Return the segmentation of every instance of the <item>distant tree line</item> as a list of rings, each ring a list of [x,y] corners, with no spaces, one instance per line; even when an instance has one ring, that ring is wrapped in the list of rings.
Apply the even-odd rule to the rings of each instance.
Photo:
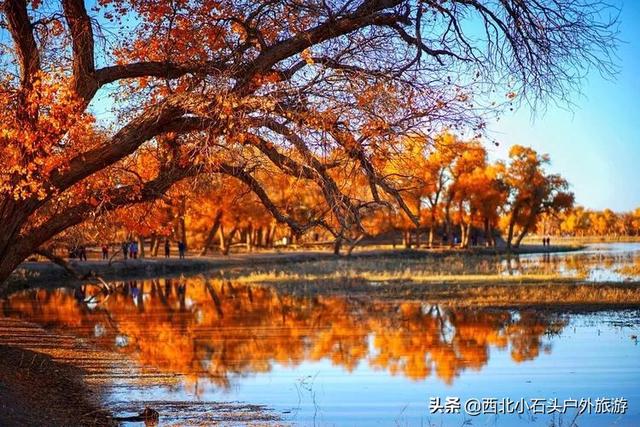
[[[615,212],[610,209],[599,210],[589,210],[581,206],[577,206],[556,215],[551,215],[545,216],[539,221],[537,229],[539,234],[544,234],[560,236],[587,237],[593,236],[604,237],[635,237],[640,236],[640,206],[633,211],[623,212]]]
[[[372,204],[362,216],[362,231],[356,239],[400,235],[404,247],[456,246],[466,248],[475,245],[496,246],[496,237],[502,236],[506,246],[517,248],[526,234],[535,231],[542,218],[558,217],[572,211],[573,195],[565,178],[545,171],[550,159],[530,148],[515,145],[510,149],[508,161],[489,162],[486,148],[477,140],[464,141],[450,133],[443,133],[434,138],[418,135],[400,138],[394,145],[394,150],[379,160],[377,166],[398,192],[399,197],[383,196],[380,203]],[[344,247],[340,237],[326,231],[341,226],[322,191],[304,179],[271,172],[260,177],[268,200],[251,191],[250,183],[229,177],[213,177],[184,182],[167,193],[162,200],[132,206],[117,210],[96,220],[70,229],[56,238],[59,242],[139,239],[142,254],[156,255],[159,247],[166,239],[187,242],[190,249],[204,255],[216,250],[226,255],[234,245],[248,250],[300,243],[331,243],[337,251]],[[352,199],[364,198],[371,190],[365,176],[336,166],[328,171],[336,185]],[[272,214],[274,210],[265,205],[265,199],[296,223],[316,224],[301,232]],[[353,243],[345,245],[349,251]]]

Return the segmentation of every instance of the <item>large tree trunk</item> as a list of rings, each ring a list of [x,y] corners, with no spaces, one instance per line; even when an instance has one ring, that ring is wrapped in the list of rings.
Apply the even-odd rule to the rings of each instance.
[[[514,230],[518,217],[520,208],[516,205],[513,209],[510,215],[508,228],[507,243],[507,251],[510,252],[512,248],[513,239],[514,235]]]
[[[3,284],[15,268],[30,255],[52,238],[63,231],[84,221],[88,214],[95,211],[95,205],[90,201],[80,201],[64,211],[54,215],[32,227],[28,227],[31,216],[43,202],[30,200],[23,201],[20,209],[14,207],[14,202],[3,200],[4,205],[0,217],[0,289],[5,288]],[[185,168],[169,168],[163,170],[156,178],[145,183],[142,189],[132,186],[125,186],[114,188],[104,194],[111,200],[106,210],[113,210],[123,206],[152,201],[163,195],[171,185],[189,175],[191,169]],[[24,235],[20,235],[20,230],[29,229]],[[80,175],[87,170],[75,171]],[[88,167],[85,162],[79,164],[84,167]]]
[[[342,238],[340,237],[336,237],[334,244],[333,251],[334,255],[340,255],[340,251],[342,244]]]
[[[404,230],[402,231],[403,235],[403,244],[404,248],[409,249],[412,247],[411,236],[411,232],[408,230]]]
[[[4,282],[25,258],[29,256],[29,253],[22,252],[16,248],[10,248],[4,252],[3,256],[0,262],[0,284]],[[0,285],[0,291],[3,287]]]
[[[162,240],[160,237],[156,236],[155,235],[151,252],[153,257],[157,257],[160,246]]]
[[[218,230],[219,249],[222,254],[224,251],[225,244],[224,237],[224,226],[222,225],[221,224]]]
[[[274,239],[277,225],[274,221],[270,226],[267,232],[266,241],[266,245],[268,248],[272,248],[274,244]]]
[[[20,238],[13,245],[8,247],[4,250],[0,259],[0,296],[6,289],[6,281],[12,273],[24,260],[37,250],[41,243],[32,244],[30,238]],[[0,234],[2,231],[0,228]]]
[[[346,256],[351,256],[351,255],[353,251],[356,247],[362,240],[364,238],[364,234],[360,234],[354,241],[350,243],[347,249]]]
[[[139,258],[144,258],[145,256],[145,240],[142,236],[138,236],[138,242],[139,252],[138,254]]]
[[[517,238],[514,244],[514,248],[519,248],[521,242],[534,224],[536,218],[538,214],[538,210],[533,210],[530,214],[525,224]]]
[[[512,244],[514,233],[515,222],[512,220],[510,220],[508,228],[507,241],[506,240],[507,247],[507,251],[510,252],[512,248]]]
[[[180,211],[179,215],[180,233],[180,239],[187,247],[187,240],[186,223],[185,219],[186,213],[186,197],[182,196],[180,202]]]
[[[245,245],[247,252],[251,252],[253,248],[252,243],[253,245],[253,228],[251,224],[250,223],[245,231]]]
[[[222,209],[218,209],[214,217],[214,220],[205,240],[203,247],[200,253],[200,257],[206,255],[212,244],[216,234],[220,226],[223,213]]]
[[[446,205],[445,208],[445,232],[449,246],[453,247],[453,228],[452,226],[450,213],[451,201],[449,200]]]
[[[233,240],[237,231],[237,227],[235,226],[234,226],[229,234],[224,240],[223,256],[224,255],[228,255],[230,251]]]
[[[0,199],[1,205],[2,220],[0,222],[0,291],[3,287],[2,285],[19,264],[31,254],[39,245],[38,243],[30,244],[27,239],[19,237],[20,230],[26,221],[26,214],[21,212],[12,198],[4,200]],[[37,236],[30,235],[29,239],[33,240]]]
[[[486,247],[490,247],[495,246],[495,244],[493,236],[493,232],[490,221],[488,217],[484,217],[484,229],[485,245]]]

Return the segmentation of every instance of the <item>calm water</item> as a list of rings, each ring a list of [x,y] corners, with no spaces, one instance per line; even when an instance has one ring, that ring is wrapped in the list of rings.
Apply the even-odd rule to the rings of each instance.
[[[583,251],[543,254],[532,254],[522,255],[510,261],[505,260],[501,261],[501,270],[503,274],[526,274],[530,272],[557,273],[569,277],[579,277],[591,282],[619,282],[638,279],[640,275],[640,243],[603,243],[588,245]]]
[[[430,413],[430,398],[458,397],[463,404],[469,399],[572,399],[625,398],[629,405],[625,415],[582,414],[575,421],[580,426],[620,425],[640,426],[640,313],[637,309],[583,313],[516,309],[477,309],[436,306],[424,301],[391,302],[330,296],[299,297],[280,293],[271,288],[202,278],[124,282],[116,293],[84,303],[96,290],[88,287],[83,295],[66,289],[26,291],[0,302],[1,313],[6,317],[27,319],[58,333],[78,337],[86,344],[118,355],[122,362],[112,368],[104,367],[98,374],[106,379],[105,405],[121,415],[133,414],[147,403],[160,411],[162,425],[206,424],[229,417],[241,423],[260,411],[261,423],[308,425],[479,425],[570,425],[577,410],[571,409],[565,414],[480,415]],[[595,247],[581,256],[597,259],[603,254]],[[633,263],[638,252],[622,251],[619,255]],[[534,265],[535,255],[520,260]]]

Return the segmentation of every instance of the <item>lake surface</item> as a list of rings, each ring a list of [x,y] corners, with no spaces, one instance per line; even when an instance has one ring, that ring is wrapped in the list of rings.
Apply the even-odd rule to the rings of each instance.
[[[549,274],[557,273],[566,277],[578,277],[590,282],[619,282],[633,280],[637,280],[640,275],[640,243],[601,243],[588,245],[585,249],[574,252],[553,252],[546,254],[525,254],[511,260],[502,260],[501,265],[503,274],[526,274],[530,272],[541,272]]]
[[[199,277],[122,282],[114,294],[92,298],[98,289],[87,287],[81,292],[65,289],[24,291],[0,302],[0,314],[37,323],[61,336],[75,336],[85,345],[116,355],[117,363],[103,364],[91,374],[103,380],[105,406],[122,416],[136,413],[147,404],[159,410],[162,425],[198,425],[220,421],[240,424],[257,417],[260,424],[461,426],[466,425],[571,425],[572,421],[581,426],[640,426],[640,309],[575,312],[518,308],[480,309],[433,305],[427,301],[377,300],[331,295],[293,296],[265,286]],[[639,245],[592,247],[580,254],[557,254],[556,265],[577,265],[576,257],[583,257],[583,263],[612,271],[637,262]],[[518,412],[518,401],[530,407],[515,414],[486,413],[474,416],[464,413],[469,401],[485,403],[485,412]],[[520,264],[544,269],[544,256],[520,256]],[[510,410],[492,410],[497,402],[515,402]],[[452,397],[446,408],[454,413],[434,411]],[[586,411],[576,417],[581,400]],[[567,405],[563,413],[555,412],[560,404]],[[540,400],[545,399],[544,413],[540,413]],[[456,398],[461,402],[460,413],[456,413]]]

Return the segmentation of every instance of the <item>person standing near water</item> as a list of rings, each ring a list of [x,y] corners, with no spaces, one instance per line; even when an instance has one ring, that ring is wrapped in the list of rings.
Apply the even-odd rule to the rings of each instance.
[[[180,259],[184,259],[185,258],[186,246],[184,242],[183,241],[179,241],[178,243],[179,257]]]
[[[126,260],[128,256],[128,243],[125,241],[124,240],[121,246],[121,249],[123,253],[124,260]]]
[[[130,244],[130,257],[133,259],[137,259],[138,249],[138,245],[136,241],[132,240]]]
[[[169,258],[170,256],[170,244],[169,239],[165,239],[164,248],[165,258]]]
[[[104,244],[103,244],[101,248],[102,250],[102,258],[103,260],[107,260],[108,258],[108,254],[109,250],[108,245]]]

